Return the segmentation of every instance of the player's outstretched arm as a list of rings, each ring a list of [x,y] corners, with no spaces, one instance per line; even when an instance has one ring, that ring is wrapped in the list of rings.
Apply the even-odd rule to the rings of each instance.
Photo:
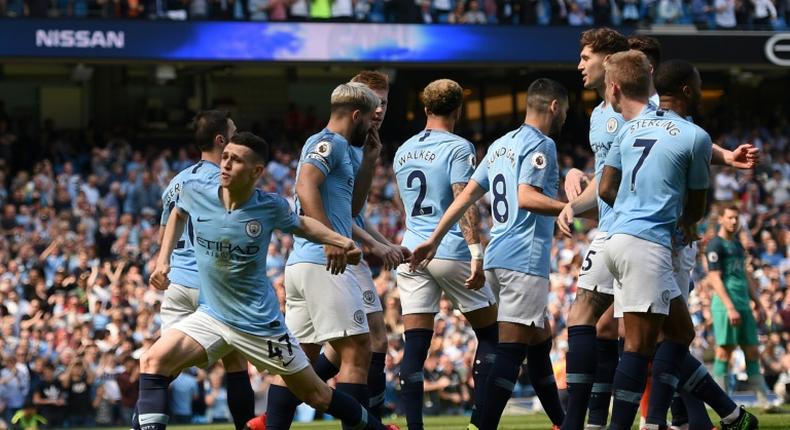
[[[601,181],[598,187],[598,194],[601,199],[610,206],[613,207],[616,199],[620,184],[622,174],[621,170],[606,164],[601,177]]]
[[[565,205],[556,220],[559,230],[568,237],[572,237],[571,225],[575,216],[583,216],[597,209],[597,182],[594,177],[581,194],[574,198],[568,197],[571,201]],[[593,216],[598,215],[594,212]],[[566,193],[567,195],[567,186]]]
[[[476,204],[472,204],[467,209],[459,222],[459,226],[468,245],[472,257],[471,264],[471,274],[469,278],[465,280],[465,285],[467,289],[477,290],[483,287],[485,283],[485,277],[483,269],[483,250],[480,239],[479,228],[479,211]],[[455,200],[462,194],[468,183],[455,183],[451,185],[453,192]]]
[[[583,192],[583,184],[588,181],[587,175],[582,170],[575,168],[571,168],[565,176],[564,187],[566,195],[569,200],[573,200],[580,196]],[[586,185],[589,189],[590,184]]]
[[[319,188],[325,179],[325,174],[317,167],[306,163],[301,166],[299,176],[297,179],[296,191],[302,211],[305,215],[314,219],[321,223],[328,228],[332,230],[332,225],[326,214]],[[346,257],[346,252],[342,248],[331,245],[325,245],[324,247],[327,263],[327,269],[333,274],[343,273],[347,264]]]
[[[169,284],[168,274],[170,270],[170,259],[178,240],[182,234],[189,215],[181,210],[176,206],[172,211],[162,236],[162,240],[159,254],[157,259],[156,266],[150,278],[150,285],[160,290],[166,290]]]
[[[519,208],[527,210],[541,215],[556,216],[561,212],[565,205],[564,203],[549,197],[542,193],[541,188],[526,184],[519,184],[518,189],[518,198]]]
[[[712,151],[711,164],[716,165],[724,165],[734,167],[738,169],[752,169],[758,165],[760,161],[760,150],[750,143],[746,143],[739,146],[733,151],[725,149],[716,144],[712,144]]]
[[[430,238],[412,251],[412,255],[410,261],[410,267],[413,272],[423,262],[427,263],[432,259],[438,246],[451,227],[459,221],[469,207],[482,197],[486,191],[476,181],[471,180],[460,195],[453,202],[442,217]]]
[[[400,248],[393,245],[382,236],[385,242],[382,242],[374,238],[367,229],[367,224],[365,230],[354,223],[352,230],[352,238],[357,241],[368,247],[372,253],[381,259],[385,270],[392,270],[402,263],[404,258]]]
[[[338,267],[340,273],[344,272],[347,264],[356,264],[360,262],[361,252],[352,240],[335,232],[320,222],[308,216],[300,216],[300,226],[292,231],[295,235],[303,237],[313,242],[335,247],[342,250],[342,265]]]

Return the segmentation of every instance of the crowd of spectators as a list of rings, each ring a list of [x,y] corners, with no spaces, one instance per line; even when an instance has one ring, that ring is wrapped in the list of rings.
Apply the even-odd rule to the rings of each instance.
[[[138,357],[159,336],[161,293],[149,288],[146,281],[156,254],[162,191],[174,174],[193,163],[196,155],[186,148],[138,147],[133,134],[121,133],[83,135],[62,133],[46,126],[39,136],[28,136],[0,108],[0,359],[0,418],[7,423],[16,411],[30,406],[48,420],[50,426],[125,425],[137,398]],[[700,254],[716,230],[715,205],[734,201],[742,207],[743,241],[749,254],[749,274],[757,279],[766,318],[760,336],[765,379],[781,395],[790,396],[790,259],[790,157],[790,123],[781,118],[773,125],[713,127],[713,139],[728,149],[749,140],[763,151],[762,164],[751,173],[716,168],[713,181],[714,208],[699,229],[703,237]],[[469,413],[475,339],[470,325],[443,300],[425,370],[425,414]],[[594,222],[577,221],[573,240],[557,235],[552,252],[549,307],[555,339],[552,355],[560,387],[564,387],[564,354],[567,347],[566,320],[584,253],[594,234]],[[171,414],[176,422],[222,422],[230,420],[222,367],[185,371],[171,386]],[[272,120],[266,138],[275,148],[260,187],[291,199],[300,139],[322,125],[313,115],[290,112],[285,118]],[[390,345],[387,361],[387,407],[399,412],[397,375],[403,352],[403,326],[395,277],[371,260],[378,292],[383,304]],[[398,142],[389,142],[373,183],[366,215],[391,240],[398,241],[404,229],[403,216],[395,191],[393,170],[386,164]],[[705,263],[701,257],[694,276],[696,286],[689,303],[699,336],[694,342],[694,353],[709,363],[712,359],[711,289],[705,282]],[[292,246],[292,237],[277,233],[268,250],[268,276],[282,299],[284,265]],[[583,143],[559,140],[561,174],[576,166],[592,172],[592,156]],[[258,412],[264,410],[269,377],[250,368]],[[585,136],[583,119],[568,118],[569,135]],[[488,208],[481,202],[481,228],[486,234],[491,223]],[[736,355],[735,379],[745,379],[744,357]],[[532,394],[524,371],[516,394]],[[490,136],[474,138],[481,155]],[[312,419],[312,411],[300,411],[300,417]],[[472,137],[462,126],[461,133]]]
[[[511,25],[565,25],[576,26],[678,24],[692,25],[702,29],[784,29],[790,21],[790,0],[192,0],[186,1],[146,0],[0,0],[0,17],[103,18],[193,20],[312,21],[392,23],[498,24]]]

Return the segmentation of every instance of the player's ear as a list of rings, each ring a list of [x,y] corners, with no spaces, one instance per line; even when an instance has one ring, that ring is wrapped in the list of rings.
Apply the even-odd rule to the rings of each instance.
[[[684,85],[681,90],[683,94],[686,98],[690,98],[692,93],[691,87],[688,85]]]
[[[429,112],[427,108],[428,107],[424,107],[424,112],[427,118],[429,116]]]
[[[560,106],[559,107],[559,102],[557,99],[553,99],[550,103],[549,105],[549,109],[552,114],[556,114],[559,110]]]
[[[264,165],[259,163],[257,163],[254,168],[253,170],[253,174],[256,179],[261,177],[264,171]]]
[[[354,122],[358,121],[362,115],[361,111],[358,109],[354,110],[353,110],[351,114],[351,117]]]

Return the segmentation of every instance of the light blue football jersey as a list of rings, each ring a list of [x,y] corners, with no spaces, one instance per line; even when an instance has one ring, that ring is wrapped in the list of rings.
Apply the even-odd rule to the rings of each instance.
[[[299,219],[290,208],[288,202],[278,195],[255,190],[249,200],[233,211],[227,211],[219,197],[220,185],[215,181],[192,180],[183,184],[177,207],[189,214],[193,221],[194,247],[200,278],[203,286],[200,290],[199,309],[241,331],[259,336],[275,336],[286,332],[284,317],[280,311],[277,297],[266,274],[267,252],[273,230],[277,229],[287,233],[299,227]]]
[[[486,250],[484,269],[500,268],[548,278],[550,271],[550,252],[552,244],[555,217],[536,214],[518,207],[518,188],[521,183],[542,189],[543,194],[554,199],[558,198],[559,172],[555,142],[535,128],[525,124],[518,129],[508,133],[493,143],[472,177],[482,188],[490,191],[489,197],[493,219],[490,242]]]
[[[648,106],[640,115],[625,124],[615,140],[607,158],[606,165],[619,169],[623,174],[614,207],[615,217],[608,234],[627,234],[672,248],[672,237],[684,205],[687,189],[700,190],[709,188],[709,170],[712,148],[712,143],[708,134],[698,126],[673,114]]]
[[[170,182],[162,195],[162,212],[160,224],[165,227],[172,210],[175,206],[182,189],[184,183],[191,180],[199,180],[209,183],[219,184],[220,167],[206,159],[201,161],[179,172]],[[171,270],[168,277],[173,283],[194,289],[199,288],[200,282],[193,246],[192,234],[193,228],[192,220],[190,219],[182,236],[179,240],[171,257]]]
[[[602,102],[593,109],[590,119],[589,140],[591,148],[594,154],[595,162],[595,174],[596,182],[600,183],[601,176],[606,159],[614,138],[621,129],[625,121],[621,114],[617,113],[612,109],[611,105]],[[607,232],[614,217],[611,207],[606,203],[602,199],[598,198],[598,229],[602,232]]]
[[[303,148],[297,170],[297,179],[304,163],[311,164],[320,170],[325,176],[324,182],[320,185],[319,189],[324,209],[334,231],[351,239],[352,227],[351,203],[354,184],[354,174],[349,145],[344,137],[325,129],[307,139]],[[287,262],[287,266],[300,263],[327,264],[323,246],[300,237],[294,239],[294,248]],[[297,213],[302,214],[301,205],[297,197],[296,202]]]
[[[360,170],[363,157],[363,148],[350,145],[349,146],[354,178],[356,178],[359,171]],[[364,215],[366,208],[366,201],[363,206],[358,215],[354,217],[354,221],[356,225],[364,229],[365,225],[365,220]],[[352,199],[353,197],[353,190],[352,192]]]
[[[475,149],[470,142],[450,132],[427,129],[412,137],[401,146],[396,153],[394,161],[394,169],[400,194],[406,213],[406,231],[403,236],[402,245],[412,250],[431,236],[442,216],[454,200],[451,184],[468,182],[474,170],[475,162]],[[450,230],[439,245],[435,258],[451,260],[469,261],[471,257],[468,246],[457,223]]]

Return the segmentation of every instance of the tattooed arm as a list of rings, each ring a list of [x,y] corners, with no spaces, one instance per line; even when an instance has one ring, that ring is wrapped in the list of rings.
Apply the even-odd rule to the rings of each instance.
[[[479,213],[477,205],[471,205],[466,211],[464,215],[459,222],[459,226],[468,245],[479,244],[480,242],[478,227],[479,221]],[[467,184],[465,183],[455,183],[451,185],[454,198],[455,200],[462,193]]]

